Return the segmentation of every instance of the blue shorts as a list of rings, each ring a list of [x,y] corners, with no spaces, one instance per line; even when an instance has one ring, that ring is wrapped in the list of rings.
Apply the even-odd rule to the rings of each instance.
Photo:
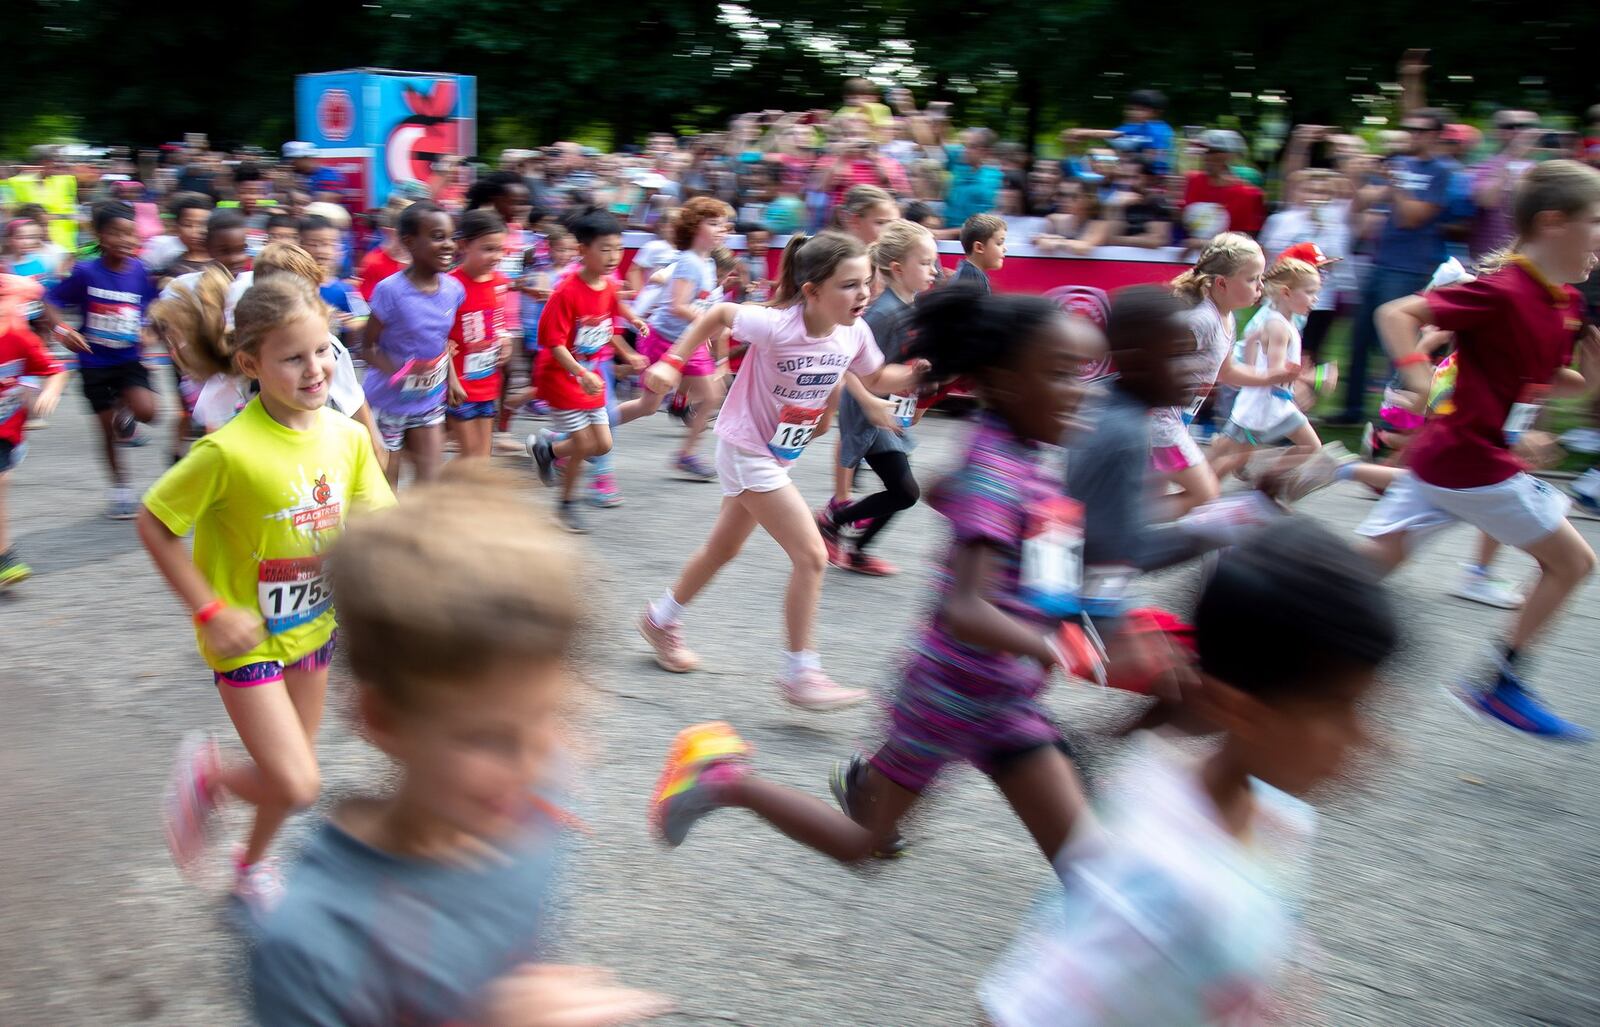
[[[226,671],[214,671],[214,681],[219,686],[225,685],[238,688],[251,687],[282,681],[286,665],[276,661],[264,661],[245,665]],[[303,672],[313,672],[325,669],[331,664],[337,641],[337,630],[324,645],[306,656],[287,665],[287,669]]]
[[[454,420],[473,420],[494,417],[497,411],[497,402],[493,400],[487,401],[467,402],[457,406],[450,406],[445,409],[447,417]]]

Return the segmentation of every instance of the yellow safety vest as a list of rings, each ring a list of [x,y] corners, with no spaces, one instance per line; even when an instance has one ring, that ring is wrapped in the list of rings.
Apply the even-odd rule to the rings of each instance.
[[[40,204],[53,216],[49,226],[49,234],[52,242],[71,253],[77,253],[78,236],[76,194],[77,180],[70,174],[58,174],[42,180],[35,174],[21,174],[11,178],[8,183],[17,204]]]

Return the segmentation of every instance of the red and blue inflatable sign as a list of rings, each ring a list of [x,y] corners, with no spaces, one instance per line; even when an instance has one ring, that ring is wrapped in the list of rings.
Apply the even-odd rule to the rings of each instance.
[[[399,181],[427,181],[433,161],[444,155],[473,156],[476,152],[476,76],[372,69],[356,69],[296,76],[296,138],[317,147],[317,162],[338,172],[354,202],[367,207],[381,206]]]

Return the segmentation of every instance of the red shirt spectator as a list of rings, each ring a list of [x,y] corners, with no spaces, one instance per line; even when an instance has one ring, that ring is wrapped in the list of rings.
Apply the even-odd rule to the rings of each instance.
[[[1264,194],[1261,189],[1236,178],[1230,172],[1220,181],[1214,180],[1204,170],[1187,174],[1183,203],[1185,207],[1194,203],[1207,202],[1219,204],[1227,211],[1229,220],[1228,229],[1253,235],[1259,232],[1266,218]]]

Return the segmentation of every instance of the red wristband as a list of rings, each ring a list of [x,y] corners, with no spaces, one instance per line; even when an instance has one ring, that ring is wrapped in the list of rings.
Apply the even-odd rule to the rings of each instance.
[[[680,372],[684,369],[686,362],[685,358],[678,356],[670,351],[660,356],[660,361],[667,364]]]
[[[1409,366],[1420,364],[1431,364],[1431,357],[1427,354],[1419,351],[1415,351],[1399,358],[1394,362],[1397,369],[1402,369]]]
[[[215,599],[196,610],[193,616],[194,622],[198,625],[204,625],[217,616],[225,607],[224,601],[220,599]]]

